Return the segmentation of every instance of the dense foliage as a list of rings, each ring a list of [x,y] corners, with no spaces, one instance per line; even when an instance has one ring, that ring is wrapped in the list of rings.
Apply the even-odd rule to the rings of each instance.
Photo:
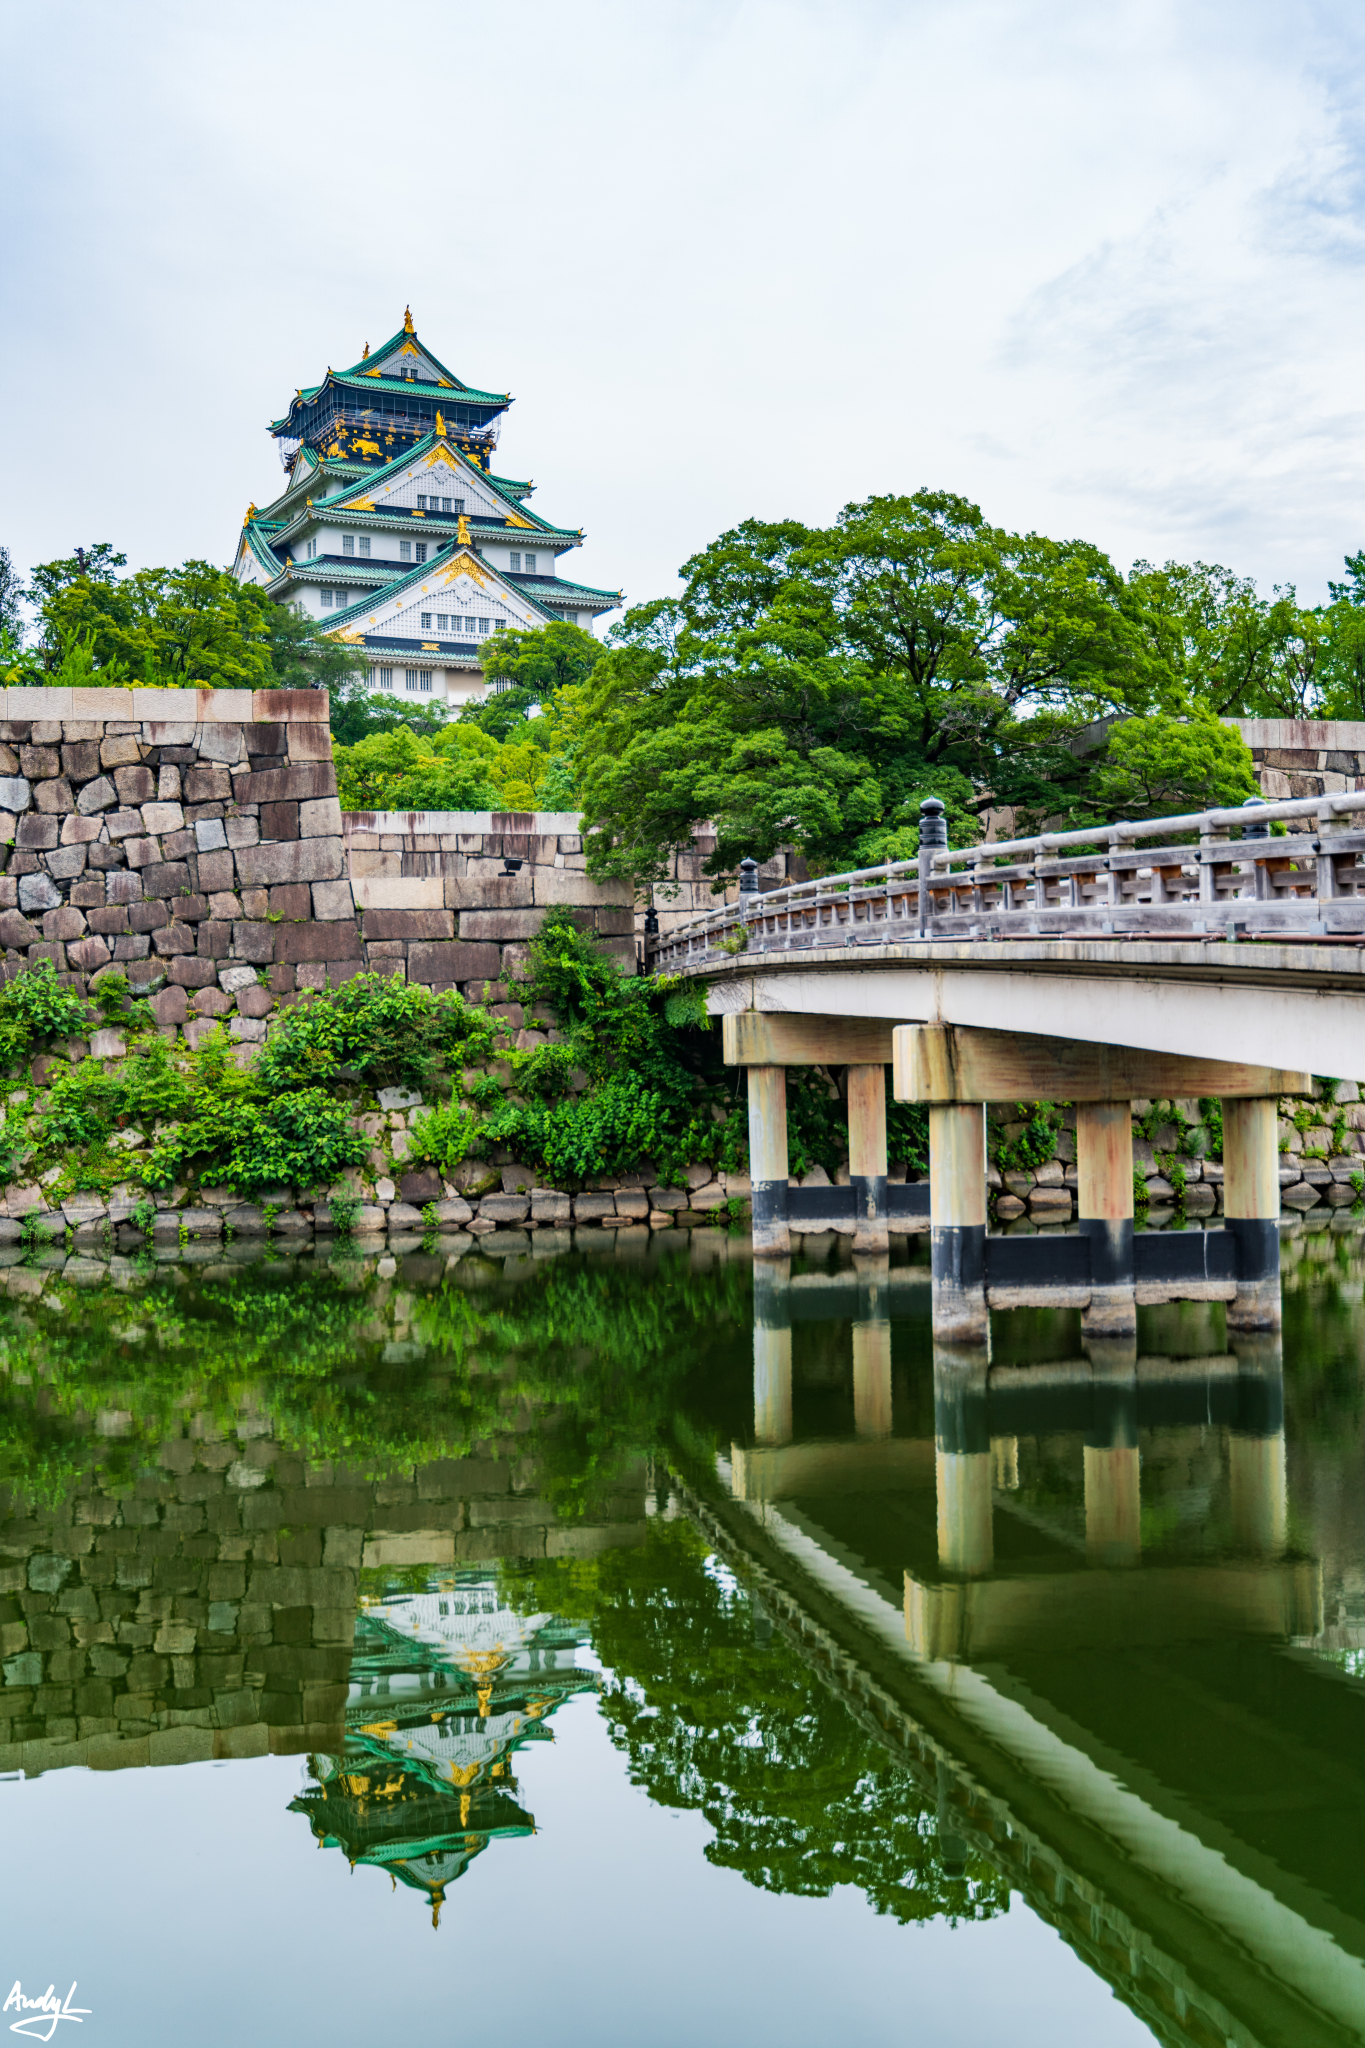
[[[577,770],[597,870],[657,879],[699,816],[717,826],[716,872],[791,843],[823,871],[914,854],[919,800],[932,793],[947,803],[952,841],[971,843],[986,808],[1008,809],[1019,828],[1061,817],[1074,824],[1215,801],[1237,802],[1254,788],[1248,750],[1216,712],[1268,708],[1271,668],[1231,699],[1214,689],[1215,657],[1234,628],[1220,615],[1200,642],[1189,614],[1208,590],[1146,569],[1126,580],[1096,547],[996,529],[965,498],[927,491],[848,506],[831,529],[747,520],[684,565],[682,595],[636,607],[613,632],[577,706]],[[1247,590],[1223,591],[1224,611],[1246,609]],[[1290,659],[1282,636],[1276,676]]]
[[[21,646],[16,603],[0,610],[0,681],[16,684],[343,688],[362,666],[355,652],[326,637],[319,626],[291,607],[274,604],[263,592],[206,562],[191,560],[175,568],[151,568],[124,575],[127,558],[109,543],[100,543],[35,568],[24,596],[36,612],[34,638]]]

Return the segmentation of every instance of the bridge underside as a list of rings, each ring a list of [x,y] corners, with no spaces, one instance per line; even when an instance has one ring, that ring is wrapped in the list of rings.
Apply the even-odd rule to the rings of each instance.
[[[788,964],[779,956],[694,969],[693,977],[708,982],[707,1007],[715,1016],[744,1010],[1000,1028],[1083,1041],[1317,1072],[1348,1079],[1365,1078],[1365,966],[1360,946],[1239,944],[1226,942],[975,941],[927,941],[803,952]]]

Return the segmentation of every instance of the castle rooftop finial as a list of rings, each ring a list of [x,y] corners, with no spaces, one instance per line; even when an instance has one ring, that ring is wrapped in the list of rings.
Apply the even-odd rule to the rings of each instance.
[[[405,333],[410,334],[415,332],[410,306],[405,306],[404,329]]]
[[[368,359],[369,353],[369,346],[368,341],[366,341],[362,353],[362,360]]]
[[[444,438],[446,434],[446,428],[442,413],[438,409],[436,413],[435,428],[435,432],[438,437]]]

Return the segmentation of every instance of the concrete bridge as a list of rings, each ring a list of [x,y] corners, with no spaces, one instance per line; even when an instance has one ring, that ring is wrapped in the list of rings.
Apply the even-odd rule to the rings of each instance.
[[[909,1426],[893,1398],[892,1323],[915,1313],[915,1282],[908,1270],[865,1260],[856,1273],[791,1276],[775,1263],[760,1280],[755,1327],[753,1432],[706,1472],[674,1473],[685,1506],[801,1654],[938,1807],[940,1852],[948,1868],[975,1854],[999,1871],[1165,2043],[1334,2048],[1365,2039],[1365,1903],[1350,1850],[1362,1706],[1357,1692],[1307,1646],[1322,1639],[1321,1565],[1290,1540],[1279,1339],[1251,1333],[1205,1355],[1139,1356],[1135,1342],[1096,1341],[1079,1358],[1011,1367],[935,1347],[933,1434]],[[850,1324],[854,1433],[813,1439],[802,1430],[801,1324],[834,1317]],[[1192,1548],[1163,1538],[1164,1483],[1184,1488],[1195,1456],[1216,1535]],[[1030,1495],[1023,1460],[1046,1450],[1050,1484]],[[1079,1499],[1059,1496],[1054,1475],[1064,1468]]]
[[[885,1068],[894,1068],[896,1099],[929,1104],[936,1326],[944,1336],[984,1339],[987,1283],[984,1103],[1048,1099],[1078,1103],[1079,1214],[1085,1255],[1040,1252],[1032,1272],[1015,1275],[1016,1295],[1080,1290],[1091,1329],[1131,1330],[1140,1257],[1134,1258],[1130,1105],[1133,1098],[1218,1097],[1224,1105],[1226,1227],[1170,1255],[1184,1269],[1148,1276],[1176,1292],[1227,1292],[1235,1325],[1271,1328],[1278,1317],[1278,1096],[1309,1092],[1314,1071],[1354,1079],[1365,1070],[1365,792],[1242,807],[952,851],[937,799],[923,803],[918,860],[756,892],[671,931],[649,954],[654,968],[703,982],[709,1011],[724,1018],[726,1060],[748,1068],[755,1252],[783,1257],[791,1245],[784,1093],[789,1065],[846,1065],[856,1248],[880,1250],[908,1199],[886,1191]]]

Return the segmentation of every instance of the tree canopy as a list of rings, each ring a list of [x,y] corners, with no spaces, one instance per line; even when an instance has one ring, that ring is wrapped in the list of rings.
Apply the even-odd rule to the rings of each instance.
[[[24,594],[37,613],[32,639],[24,646],[13,629],[4,641],[6,681],[37,684],[107,683],[176,687],[196,685],[231,688],[343,687],[364,667],[361,659],[292,607],[275,604],[261,590],[202,560],[126,573],[127,557],[104,541],[34,568],[26,594],[16,588],[0,628],[17,615],[17,597]]]

